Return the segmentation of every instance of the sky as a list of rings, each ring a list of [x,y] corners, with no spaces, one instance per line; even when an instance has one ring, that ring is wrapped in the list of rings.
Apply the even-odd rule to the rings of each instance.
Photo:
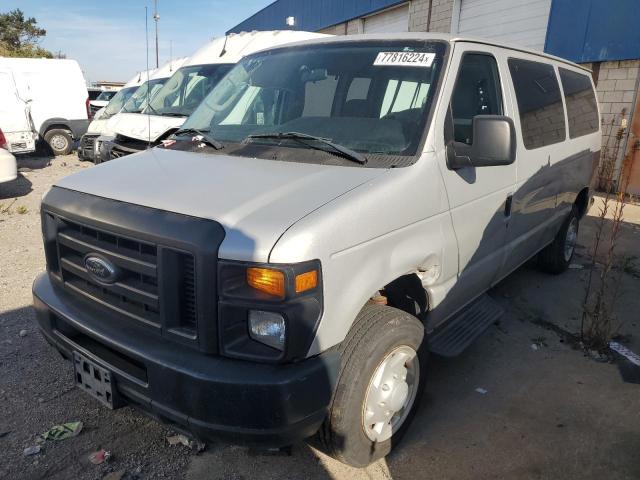
[[[153,13],[154,0],[0,0],[0,14],[20,7],[26,17],[35,17],[39,26],[47,29],[47,34],[39,45],[53,52],[61,51],[69,58],[78,60],[88,82],[99,80],[127,81],[138,71],[146,69],[145,26],[145,7],[148,7],[149,49],[149,66],[155,68],[155,49]],[[173,58],[190,55],[212,38],[223,35],[229,29],[273,1],[271,0],[158,0],[159,22],[159,51],[160,65],[169,60],[171,50]]]

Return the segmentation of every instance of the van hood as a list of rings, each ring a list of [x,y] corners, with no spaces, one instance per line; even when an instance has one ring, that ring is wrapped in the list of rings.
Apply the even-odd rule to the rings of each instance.
[[[180,127],[186,119],[186,117],[175,117],[152,115],[148,115],[140,113],[119,113],[117,124],[113,126],[116,133],[125,136],[141,140],[154,142],[169,130]]]
[[[339,196],[383,174],[387,170],[358,167],[309,164],[219,155],[165,150],[160,147],[111,161],[69,176],[57,182],[57,186],[93,195],[148,207],[217,221],[225,228],[226,235],[219,251],[220,258],[250,261],[267,262],[272,248],[280,236],[295,222]]]
[[[108,136],[115,135],[114,127],[117,123],[119,114],[114,115],[116,116],[109,117],[105,119],[101,118],[95,118],[89,125],[87,132],[89,134],[110,135]]]

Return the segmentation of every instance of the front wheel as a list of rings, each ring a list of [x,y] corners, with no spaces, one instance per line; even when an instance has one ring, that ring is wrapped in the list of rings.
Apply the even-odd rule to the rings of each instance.
[[[424,326],[416,317],[391,307],[367,304],[360,313],[341,349],[342,361],[335,392],[329,410],[328,416],[319,433],[322,449],[341,462],[357,467],[363,467],[388,454],[398,443],[406,431],[416,411],[424,384],[428,351],[424,337]]]
[[[572,210],[555,237],[554,241],[542,250],[539,255],[539,263],[542,269],[550,273],[557,274],[564,272],[568,267],[574,255],[576,246],[579,228],[579,217],[577,209],[574,205]]]
[[[45,141],[49,146],[55,156],[66,155],[70,153],[72,149],[72,137],[69,131],[62,129],[51,129],[45,133],[44,138]]]

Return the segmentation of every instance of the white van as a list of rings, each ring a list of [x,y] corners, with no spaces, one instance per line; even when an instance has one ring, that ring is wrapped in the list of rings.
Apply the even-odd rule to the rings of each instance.
[[[90,159],[97,163],[101,163],[101,152],[104,144],[112,141],[115,137],[115,128],[123,114],[135,114],[140,115],[147,105],[149,100],[152,99],[159,90],[168,80],[175,71],[186,61],[188,57],[182,57],[168,62],[162,67],[154,71],[149,75],[149,79],[139,86],[126,102],[119,113],[113,116],[101,117],[99,122],[96,126],[90,125],[89,129],[94,139],[93,146],[93,154],[84,159]],[[100,134],[96,139],[95,132],[100,131]],[[89,133],[84,136],[89,137]]]
[[[232,67],[243,56],[258,50],[291,42],[315,38],[327,37],[323,34],[295,31],[265,31],[263,32],[245,32],[215,39],[194,53],[160,90],[145,109],[145,116],[126,114],[120,115],[115,129],[118,137],[102,152],[102,160],[117,158],[149,148],[176,131],[216,84]]]
[[[78,149],[78,155],[81,160],[93,160],[94,156],[94,147],[95,141],[100,134],[111,134],[112,130],[109,127],[109,120],[119,113],[125,104],[136,91],[156,70],[138,72],[114,95],[106,106],[96,112],[84,135],[81,138]]]
[[[42,214],[47,270],[32,286],[38,321],[45,338],[74,363],[75,383],[112,409],[129,403],[200,438],[283,446],[317,434],[321,448],[342,462],[362,467],[390,452],[408,429],[428,377],[428,351],[445,356],[458,355],[503,313],[486,291],[533,256],[545,271],[557,274],[568,268],[574,254],[579,225],[590,203],[601,140],[598,105],[590,72],[574,63],[539,52],[495,43],[440,34],[410,33],[322,38],[257,52],[242,59],[209,94],[173,138],[129,161],[113,161],[62,179],[43,197]]]
[[[10,151],[14,153],[35,152],[37,139],[43,139],[55,155],[67,154],[71,151],[74,141],[79,139],[86,130],[88,123],[89,100],[85,80],[78,64],[75,60],[61,59],[40,59],[4,58],[0,59],[0,126],[4,131]]]
[[[102,90],[98,96],[94,100],[90,100],[90,115],[92,119],[99,109],[104,108],[120,89],[112,89],[108,90]]]

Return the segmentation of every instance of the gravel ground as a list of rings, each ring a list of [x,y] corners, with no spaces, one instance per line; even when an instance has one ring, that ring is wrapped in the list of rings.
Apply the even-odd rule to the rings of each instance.
[[[272,455],[222,444],[209,445],[204,453],[196,454],[181,446],[167,446],[166,437],[172,432],[127,407],[113,412],[73,388],[70,366],[38,335],[31,306],[31,281],[44,267],[38,212],[40,197],[56,179],[91,165],[78,162],[75,154],[53,160],[35,157],[19,158],[19,167],[27,169],[17,181],[0,185],[0,415],[0,478],[102,479],[110,472],[126,472],[124,478],[251,479],[258,478],[409,479],[418,478],[455,479],[501,478],[516,479],[639,479],[640,470],[640,386],[623,382],[615,364],[595,361],[570,346],[563,332],[577,332],[587,269],[574,268],[559,276],[546,276],[529,263],[514,273],[491,292],[508,313],[460,357],[449,359],[432,358],[426,395],[403,445],[388,458],[361,470],[347,468],[305,445],[294,445],[292,456]],[[618,312],[629,347],[640,353],[640,260],[640,206],[628,206],[619,250],[632,260],[621,274]],[[79,436],[58,442],[41,443],[41,453],[25,457],[23,449],[37,444],[38,435],[56,424],[78,420],[85,424]],[[582,224],[576,265],[586,265],[585,246],[592,244],[596,205]],[[107,464],[91,465],[87,456],[102,447],[113,453]]]

